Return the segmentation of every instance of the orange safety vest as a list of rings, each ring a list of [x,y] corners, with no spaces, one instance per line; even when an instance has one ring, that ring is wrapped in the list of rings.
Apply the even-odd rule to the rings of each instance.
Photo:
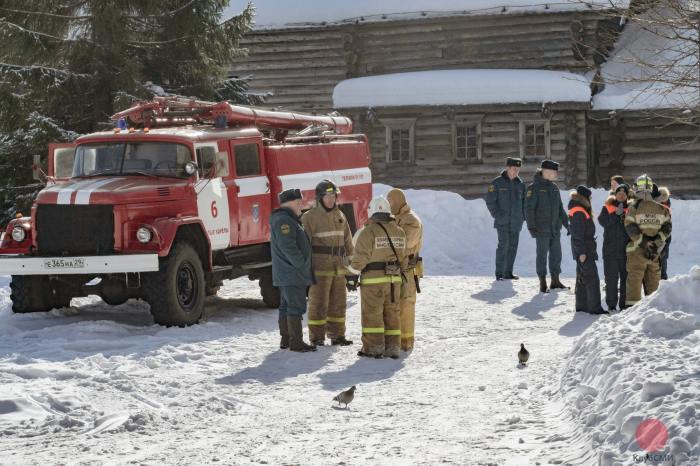
[[[569,217],[573,219],[574,214],[578,212],[580,212],[584,214],[587,220],[590,219],[590,214],[583,207],[579,206],[575,206],[569,210]]]
[[[617,207],[610,204],[605,204],[605,208],[606,208],[609,214],[611,214],[615,213]],[[628,212],[628,207],[625,207],[624,209],[624,213],[627,214]]]

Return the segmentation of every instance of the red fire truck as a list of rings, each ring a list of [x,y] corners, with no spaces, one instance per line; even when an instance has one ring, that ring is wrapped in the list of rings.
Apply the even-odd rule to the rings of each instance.
[[[164,325],[191,325],[203,316],[205,296],[215,294],[223,280],[245,276],[258,281],[264,302],[271,307],[278,306],[279,295],[272,285],[268,216],[278,204],[277,193],[289,188],[300,188],[309,207],[313,204],[315,184],[324,179],[332,180],[342,189],[337,202],[354,229],[366,221],[366,209],[371,197],[370,155],[365,135],[352,134],[352,121],[336,115],[319,116],[176,98],[155,98],[113,116],[117,126],[111,131],[80,136],[73,144],[50,144],[45,188],[40,192],[28,216],[19,216],[8,224],[0,240],[0,274],[11,275],[11,299],[15,313],[39,312],[69,306],[71,298],[97,294],[109,305],[119,305],[133,297],[149,302],[155,322]]]

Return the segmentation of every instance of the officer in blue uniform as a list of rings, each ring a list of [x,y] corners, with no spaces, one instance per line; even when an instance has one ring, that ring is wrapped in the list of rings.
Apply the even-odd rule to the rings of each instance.
[[[497,280],[516,280],[520,278],[512,272],[517,252],[520,234],[524,221],[524,204],[526,187],[518,175],[522,165],[521,159],[509,157],[506,161],[506,169],[489,185],[486,200],[487,206],[494,220],[494,226],[498,234],[498,246],[496,252],[496,267],[495,274]]]
[[[559,188],[555,182],[557,178],[559,166],[557,162],[548,159],[541,162],[541,167],[534,176],[534,182],[527,188],[525,206],[525,215],[528,229],[532,237],[536,239],[537,250],[536,269],[540,282],[540,291],[544,293],[550,292],[546,282],[547,264],[551,275],[551,289],[562,289],[567,288],[560,280],[562,253],[560,241],[560,235],[562,226],[569,232],[569,219],[562,202]]]
[[[271,246],[273,285],[279,288],[281,301],[279,312],[279,329],[281,337],[280,348],[298,352],[316,351],[316,347],[303,342],[302,316],[306,313],[308,287],[314,283],[312,268],[312,251],[309,238],[303,228],[300,218],[302,211],[302,195],[299,189],[288,189],[279,194],[280,208],[273,211],[270,217]]]

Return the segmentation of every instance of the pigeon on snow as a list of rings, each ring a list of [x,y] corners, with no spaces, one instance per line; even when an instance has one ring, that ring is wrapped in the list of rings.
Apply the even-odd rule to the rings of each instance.
[[[333,401],[336,401],[340,404],[345,404],[346,409],[349,403],[353,401],[356,388],[354,385],[347,390],[340,393],[333,398]]]
[[[520,364],[525,365],[527,362],[529,358],[529,353],[527,349],[525,349],[524,344],[521,343],[521,347],[519,352],[518,353],[518,359],[520,363]]]

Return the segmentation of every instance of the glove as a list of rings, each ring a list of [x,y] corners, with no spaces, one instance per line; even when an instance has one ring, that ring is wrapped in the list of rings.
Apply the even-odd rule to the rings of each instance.
[[[566,228],[567,234],[567,236],[571,236],[571,233],[570,228]]]
[[[618,204],[616,210],[616,215],[620,216],[624,214],[624,205],[622,204]]]
[[[346,288],[349,292],[356,291],[359,285],[359,279],[360,279],[359,275],[346,275]]]
[[[529,229],[529,231],[532,237],[536,237],[539,233],[540,232],[536,229],[532,228],[533,229]]]
[[[647,240],[645,246],[645,257],[650,260],[654,260],[658,255],[659,248],[654,240]]]

